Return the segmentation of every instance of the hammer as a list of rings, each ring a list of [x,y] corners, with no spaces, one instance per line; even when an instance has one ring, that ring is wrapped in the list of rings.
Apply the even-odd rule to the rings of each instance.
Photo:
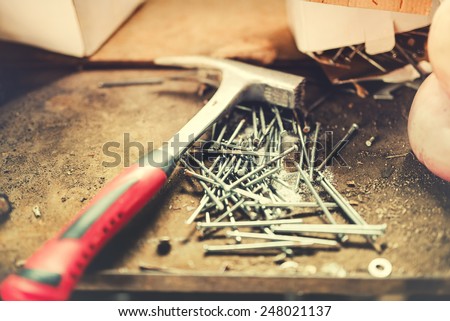
[[[160,58],[155,61],[156,65],[175,66],[186,68],[195,68],[201,71],[206,71],[208,76],[215,77],[220,81],[220,85],[213,97],[207,103],[189,122],[165,144],[142,158],[135,164],[127,168],[104,187],[80,213],[53,238],[48,241],[28,259],[22,269],[6,278],[0,287],[0,293],[3,300],[67,300],[89,263],[114,235],[118,233],[164,186],[180,158],[199,137],[230,108],[243,100],[260,101],[288,108],[295,108],[300,106],[303,95],[304,78],[239,62],[198,56]]]

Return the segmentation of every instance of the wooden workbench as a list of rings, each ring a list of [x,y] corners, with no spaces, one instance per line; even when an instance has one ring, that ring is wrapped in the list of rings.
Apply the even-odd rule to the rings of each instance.
[[[0,280],[15,270],[46,240],[51,237],[85,205],[123,167],[106,168],[101,162],[111,160],[102,153],[102,146],[109,141],[120,142],[123,153],[124,133],[129,133],[132,140],[157,147],[174,133],[203,106],[205,97],[196,96],[197,85],[190,83],[170,83],[155,87],[145,86],[99,89],[97,82],[168,75],[170,70],[149,69],[154,57],[171,54],[205,54],[237,57],[269,64],[276,58],[276,65],[289,71],[317,77],[320,69],[298,59],[303,57],[297,52],[288,28],[283,5],[275,6],[280,1],[233,1],[214,1],[207,9],[200,0],[180,1],[149,1],[96,55],[89,59],[79,60],[16,45],[1,44],[0,59],[0,192],[7,194],[15,206],[12,215],[0,222]],[[406,129],[408,111],[414,94],[410,88],[398,90],[395,101],[380,102],[338,92],[313,112],[311,121],[322,121],[324,131],[332,131],[337,141],[354,121],[361,129],[342,154],[349,166],[330,168],[336,188],[356,204],[357,209],[370,224],[386,223],[389,229],[381,241],[386,248],[381,255],[393,263],[393,274],[387,279],[374,279],[366,272],[369,262],[380,255],[360,241],[336,251],[303,252],[293,258],[299,268],[285,270],[273,262],[275,253],[240,256],[204,256],[201,243],[184,222],[198,202],[201,195],[193,192],[192,186],[177,172],[161,196],[142,211],[141,215],[101,253],[79,285],[75,298],[81,298],[101,292],[187,293],[192,299],[194,294],[252,293],[252,299],[257,294],[329,294],[359,297],[394,295],[404,297],[412,295],[450,295],[450,185],[429,173],[409,151]],[[168,256],[156,256],[156,246],[161,236],[170,236],[173,249]],[[197,32],[182,38],[183,32],[192,28],[199,20],[208,33]],[[334,263],[346,271],[346,277],[339,277],[325,268]],[[364,142],[371,136],[377,137],[372,147],[367,147]],[[137,149],[133,149],[124,156],[137,160]],[[43,217],[35,218],[32,208],[38,205]],[[354,180],[354,188],[345,183]],[[183,242],[190,235],[189,242]]]
[[[381,280],[372,278],[367,271],[368,263],[379,255],[361,241],[337,251],[302,252],[292,259],[300,265],[296,271],[282,269],[272,261],[276,253],[241,256],[204,256],[201,243],[195,235],[184,242],[192,230],[183,223],[198,203],[200,196],[177,172],[163,194],[146,208],[135,222],[100,255],[78,287],[79,291],[135,291],[168,292],[336,294],[357,296],[404,295],[422,294],[450,295],[450,254],[449,229],[450,185],[433,176],[410,153],[406,132],[406,118],[414,92],[406,88],[396,93],[396,100],[388,102],[378,102],[339,92],[316,110],[313,119],[322,121],[324,130],[332,131],[338,140],[354,121],[362,128],[342,153],[349,166],[331,168],[337,188],[357,204],[357,208],[370,224],[388,223],[388,230],[382,241],[387,246],[382,256],[391,261],[394,268],[390,278]],[[2,84],[11,90],[3,91],[0,107],[0,190],[8,195],[15,206],[11,216],[0,224],[0,280],[12,272],[46,240],[56,233],[103,185],[121,170],[121,166],[114,168],[103,167],[102,162],[111,160],[102,153],[102,145],[109,141],[123,142],[124,133],[130,133],[132,139],[143,143],[152,142],[156,148],[167,139],[201,108],[204,98],[196,95],[196,85],[191,83],[170,83],[154,87],[142,86],[107,89],[96,88],[100,81],[168,75],[169,70],[96,70],[76,71],[59,69],[32,70],[16,70],[3,73]],[[156,256],[156,246],[161,236],[170,236],[173,248],[168,256]],[[346,277],[338,277],[325,271],[324,266],[334,262],[346,270]],[[368,148],[364,142],[374,134],[377,138],[373,146]],[[38,205],[43,216],[37,219],[31,210]],[[137,159],[137,150],[130,150],[131,161]],[[354,180],[356,187],[346,186],[347,180]],[[389,160],[386,156],[406,154]],[[142,265],[151,271],[141,271]]]

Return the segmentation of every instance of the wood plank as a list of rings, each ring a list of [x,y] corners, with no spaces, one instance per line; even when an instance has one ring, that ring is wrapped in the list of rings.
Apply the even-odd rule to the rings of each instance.
[[[386,235],[380,241],[388,245],[382,255],[393,264],[393,272],[388,280],[375,280],[368,275],[367,266],[378,254],[367,246],[363,238],[355,238],[339,251],[304,251],[289,259],[297,263],[300,269],[296,272],[281,268],[272,261],[277,252],[240,255],[203,255],[203,244],[223,244],[225,240],[218,238],[201,242],[184,221],[198,204],[201,195],[179,171],[173,176],[167,188],[98,257],[80,286],[79,290],[118,290],[182,292],[234,291],[259,293],[306,291],[310,293],[342,293],[368,295],[411,293],[448,294],[450,274],[448,258],[450,253],[448,210],[450,206],[450,184],[436,178],[410,154],[404,157],[386,158],[408,152],[407,112],[414,95],[412,90],[405,89],[397,91],[395,101],[384,103],[336,92],[314,111],[314,116],[335,139],[341,139],[345,129],[355,122],[360,124],[360,130],[341,154],[350,167],[335,165],[329,168],[336,188],[358,204],[357,209],[370,224],[388,224]],[[8,195],[15,208],[10,217],[0,223],[0,280],[17,270],[20,261],[28,257],[72,218],[101,187],[121,170],[123,165],[112,167],[102,164],[112,160],[101,151],[106,142],[119,142],[122,159],[137,160],[138,148],[125,148],[125,133],[129,133],[131,140],[156,147],[178,130],[203,106],[205,97],[196,97],[196,83],[174,82],[158,86],[135,86],[106,89],[97,88],[98,82],[168,76],[174,72],[167,70],[89,70],[73,72],[48,68],[12,70],[0,74],[1,93],[0,134],[1,192]],[[348,277],[336,280],[322,269],[333,262],[345,269]],[[169,255],[161,256],[155,254],[159,238],[169,236],[173,246]],[[139,273],[141,265],[181,271],[177,275]],[[378,135],[376,142],[369,150],[364,142],[372,135]],[[38,204],[43,216],[35,219],[31,209]],[[316,271],[312,280],[302,268],[309,265]],[[346,184],[350,179],[357,183],[354,188]],[[316,95],[322,95],[326,89],[320,86]],[[106,269],[114,271],[113,275],[100,272]]]
[[[91,57],[90,61],[100,62],[105,61],[144,61],[151,62],[156,57],[172,55],[210,55],[218,57],[237,58],[256,61],[263,64],[268,64],[276,60],[290,60],[304,57],[296,47],[288,25],[286,13],[286,6],[284,1],[274,0],[261,1],[257,0],[216,0],[212,1],[196,0],[153,0],[146,3],[96,54]]]
[[[429,14],[432,4],[432,0],[308,0],[306,1],[321,3],[326,4],[365,8],[395,11],[406,13],[411,13],[425,15]]]
[[[450,278],[412,278],[408,277],[402,278],[380,279],[365,277],[333,278],[321,277],[271,276],[258,276],[246,274],[227,273],[223,274],[202,274],[188,273],[180,275],[159,273],[123,274],[105,273],[86,276],[78,286],[76,290],[91,291],[138,291],[161,292],[182,292],[197,293],[201,292],[216,293],[258,293],[283,294],[288,293],[345,295],[366,297],[371,296],[394,295],[424,295],[428,294],[437,295],[450,295]]]

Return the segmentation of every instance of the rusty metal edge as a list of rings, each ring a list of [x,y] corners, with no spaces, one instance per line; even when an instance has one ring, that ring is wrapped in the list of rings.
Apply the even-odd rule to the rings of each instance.
[[[278,294],[286,293],[299,294],[328,294],[362,296],[373,296],[397,294],[408,295],[420,294],[439,295],[450,295],[450,277],[426,277],[422,278],[400,277],[381,279],[376,279],[368,277],[348,277],[344,278],[310,277],[278,276],[258,276],[243,274],[195,274],[139,273],[118,274],[114,273],[102,273],[98,274],[85,276],[76,290],[89,291],[112,291],[159,292],[202,293],[245,293]]]

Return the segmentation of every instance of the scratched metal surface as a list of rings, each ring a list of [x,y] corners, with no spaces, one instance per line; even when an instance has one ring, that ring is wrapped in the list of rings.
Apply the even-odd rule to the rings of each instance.
[[[202,245],[195,234],[186,242],[182,242],[192,230],[183,223],[197,204],[201,194],[193,192],[192,187],[177,171],[159,198],[144,209],[141,214],[96,260],[79,286],[78,290],[189,292],[328,293],[366,295],[423,293],[434,294],[450,294],[450,278],[450,185],[434,177],[411,155],[389,159],[385,156],[408,153],[409,149],[406,134],[406,117],[414,92],[408,88],[396,92],[396,101],[380,102],[339,93],[317,109],[313,116],[339,139],[354,121],[362,128],[342,153],[349,167],[331,167],[336,187],[351,200],[358,203],[357,208],[370,224],[388,223],[388,230],[382,241],[387,245],[382,255],[393,263],[393,273],[389,280],[375,280],[368,275],[367,264],[379,255],[357,238],[353,244],[338,251],[303,252],[293,258],[300,266],[297,270],[284,270],[273,262],[274,253],[241,256],[229,255],[203,256]],[[171,72],[159,70],[96,70],[74,72],[62,70],[3,72],[1,76],[0,133],[0,192],[8,194],[15,208],[11,216],[0,223],[0,279],[16,270],[17,266],[84,206],[104,184],[120,171],[122,166],[110,168],[101,164],[112,159],[102,154],[102,145],[109,141],[118,141],[123,146],[124,133],[129,133],[132,140],[157,147],[174,133],[203,106],[203,98],[196,95],[196,84],[184,83],[109,89],[97,89],[97,82],[108,80],[160,76]],[[170,236],[173,250],[166,256],[156,255],[156,246],[160,236]],[[335,262],[346,270],[346,277],[340,278],[326,272],[324,267]],[[374,134],[378,138],[370,149],[363,143]],[[43,216],[38,219],[33,215],[32,208],[38,205]],[[141,272],[139,266],[156,267],[163,270]],[[138,153],[136,147],[130,151],[130,160],[137,159]],[[348,179],[355,181],[356,187],[347,186]],[[312,265],[317,271],[310,275]]]

